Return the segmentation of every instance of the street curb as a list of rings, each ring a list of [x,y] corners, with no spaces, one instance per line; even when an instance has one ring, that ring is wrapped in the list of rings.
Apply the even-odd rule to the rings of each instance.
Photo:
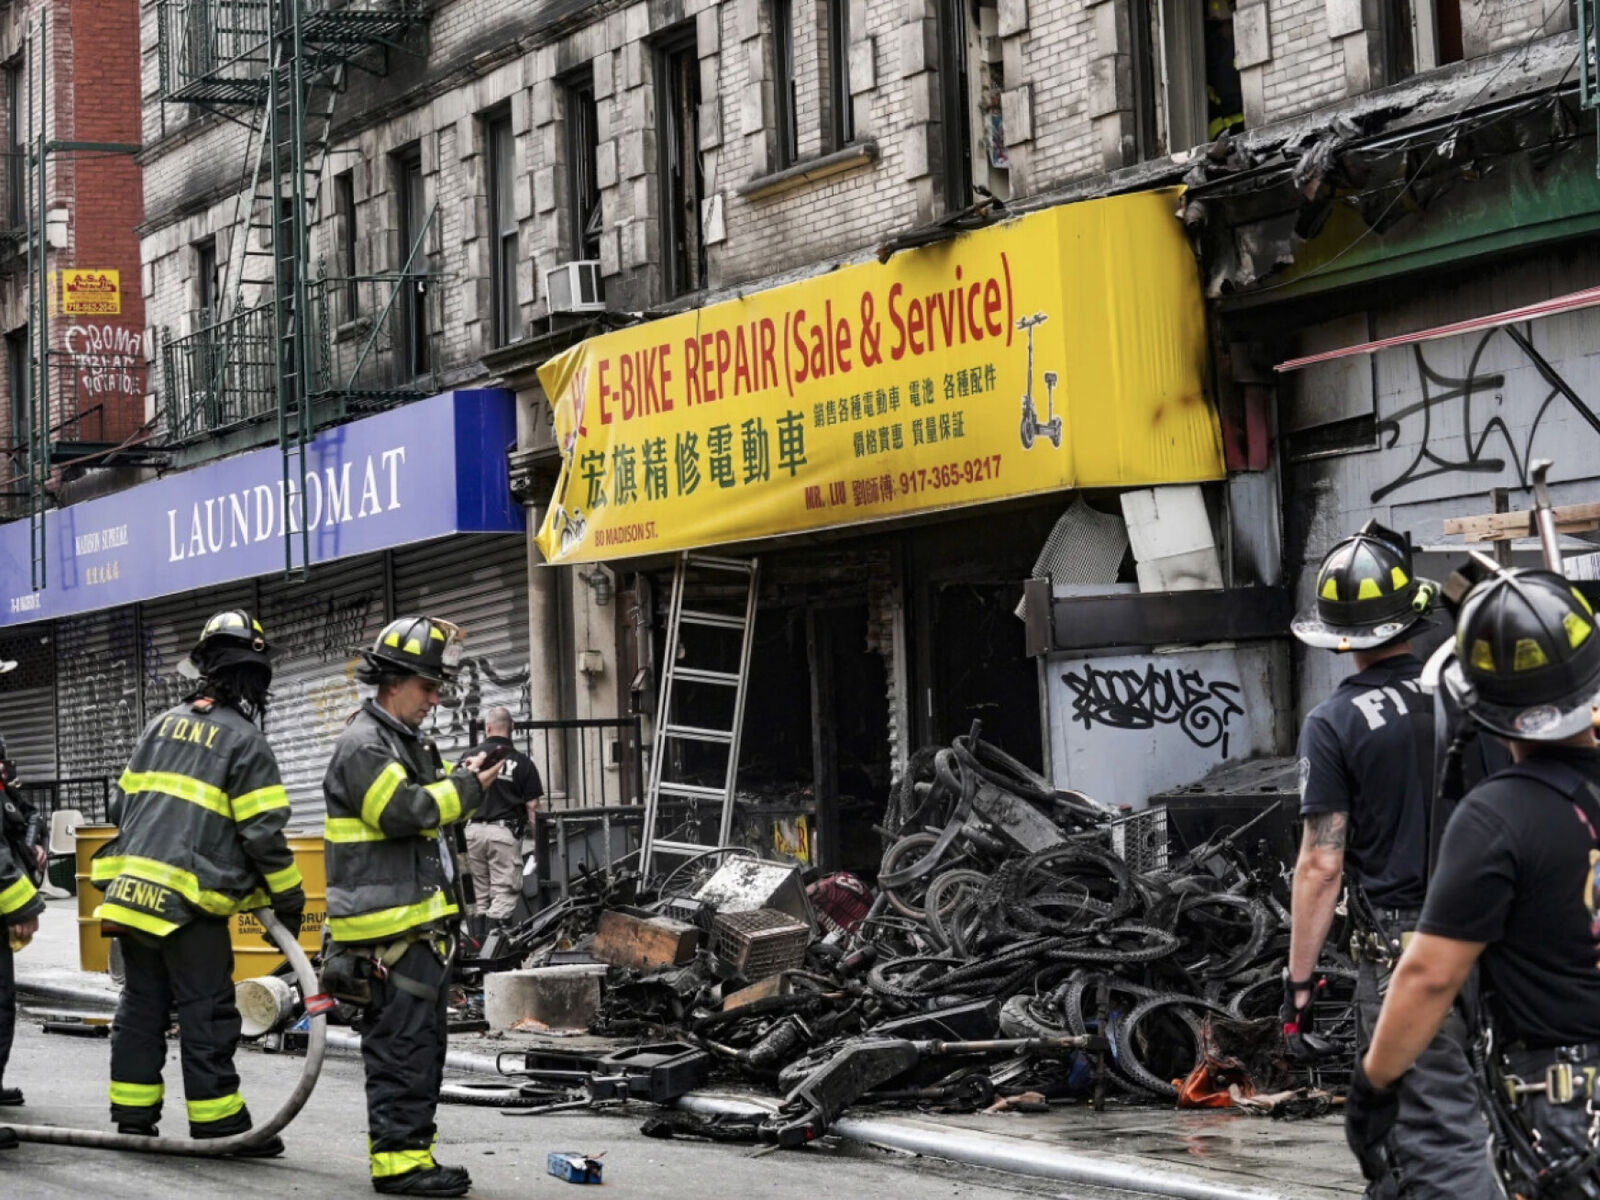
[[[1258,1188],[1234,1186],[1115,1159],[1085,1155],[1014,1138],[949,1128],[934,1129],[917,1123],[877,1117],[842,1117],[834,1122],[829,1133],[849,1141],[1018,1175],[1189,1200],[1292,1200],[1286,1194]],[[103,990],[29,981],[24,975],[17,978],[18,996],[109,1009],[116,1001]],[[678,1108],[703,1115],[730,1114],[747,1115],[771,1113],[771,1107],[718,1095],[690,1094],[677,1101]],[[499,1076],[494,1056],[463,1050],[449,1050],[445,1066],[462,1072]],[[328,1028],[328,1048],[359,1055],[361,1037],[348,1029]]]

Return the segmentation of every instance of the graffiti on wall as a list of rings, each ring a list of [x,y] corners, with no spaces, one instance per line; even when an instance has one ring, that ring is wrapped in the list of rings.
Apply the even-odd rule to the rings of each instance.
[[[278,655],[286,659],[313,659],[324,664],[348,658],[363,645],[368,621],[376,598],[369,592],[344,596],[293,596],[264,615],[269,637]]]
[[[1231,721],[1245,711],[1235,698],[1240,694],[1240,685],[1224,680],[1208,680],[1200,670],[1147,665],[1142,669],[1102,669],[1088,662],[1061,675],[1072,697],[1071,719],[1087,729],[1097,726],[1126,730],[1149,730],[1161,726],[1176,727],[1198,748],[1218,747],[1222,758],[1228,755]]]
[[[140,374],[143,363],[141,358],[142,332],[106,323],[96,324],[74,324],[67,327],[63,336],[63,349],[72,357],[74,385],[89,396],[138,396],[144,391]]]
[[[1534,443],[1541,425],[1553,407],[1568,407],[1600,436],[1600,417],[1533,344],[1531,329],[1505,327],[1483,333],[1475,343],[1463,376],[1448,375],[1429,361],[1430,346],[1419,344],[1411,347],[1418,378],[1418,398],[1377,421],[1380,448],[1388,451],[1404,444],[1411,457],[1370,495],[1373,504],[1408,486],[1443,476],[1462,474],[1499,477],[1506,472],[1517,487],[1526,487]],[[1496,410],[1507,379],[1504,370],[1485,370],[1484,362],[1496,342],[1509,342],[1542,379],[1543,391],[1535,397],[1531,420],[1515,419],[1516,429]],[[1436,358],[1446,352],[1431,348]]]
[[[466,739],[471,723],[481,723],[485,712],[491,707],[506,706],[517,720],[531,717],[531,668],[524,658],[508,666],[498,666],[488,656],[467,656],[462,659],[457,677],[442,691],[440,704],[430,719],[429,734],[439,740],[455,742]]]

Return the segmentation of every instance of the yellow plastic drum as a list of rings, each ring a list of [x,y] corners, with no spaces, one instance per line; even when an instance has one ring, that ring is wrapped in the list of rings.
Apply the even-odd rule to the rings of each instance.
[[[76,867],[80,968],[86,971],[107,972],[111,941],[100,935],[100,923],[94,914],[104,895],[90,883],[90,861],[95,853],[117,833],[114,825],[79,826],[76,832]],[[309,955],[321,949],[322,928],[326,918],[326,890],[322,835],[290,835],[288,841],[303,878],[307,903],[299,941]],[[281,953],[263,940],[263,928],[251,913],[235,915],[230,930],[234,956],[234,982],[270,974],[283,960]]]
[[[298,942],[309,956],[321,950],[322,929],[326,919],[326,879],[322,835],[318,834],[291,834],[287,840],[303,878],[306,906]],[[265,941],[263,928],[252,912],[235,915],[231,923],[231,941],[234,952],[234,982],[269,974],[284,961],[281,953]]]
[[[79,825],[75,831],[75,876],[76,884],[79,960],[82,971],[108,972],[111,940],[101,936],[99,919],[93,916],[103,897],[90,881],[90,865],[93,855],[116,835],[116,827],[109,825]]]

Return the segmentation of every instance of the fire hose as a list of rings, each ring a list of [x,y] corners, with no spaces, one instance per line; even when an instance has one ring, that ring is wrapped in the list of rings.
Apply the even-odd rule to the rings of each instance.
[[[310,1016],[308,1043],[300,1079],[287,1099],[270,1118],[250,1130],[227,1137],[201,1140],[175,1137],[152,1137],[104,1131],[40,1125],[0,1125],[11,1130],[20,1141],[147,1153],[209,1157],[226,1156],[263,1143],[288,1126],[308,1100],[320,1074],[326,1047],[327,1010],[333,1005],[320,1003],[317,978],[304,951],[269,909],[259,910],[255,915],[278,948],[283,952],[307,1000],[307,1011]]]

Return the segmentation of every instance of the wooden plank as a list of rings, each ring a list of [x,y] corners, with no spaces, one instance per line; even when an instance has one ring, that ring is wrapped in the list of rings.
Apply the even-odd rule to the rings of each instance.
[[[1459,534],[1470,542],[1488,542],[1517,539],[1537,536],[1533,523],[1533,510],[1516,511],[1446,519],[1443,523],[1444,534]],[[1558,533],[1575,533],[1590,532],[1600,529],[1600,501],[1552,507]]]
[[[616,910],[602,912],[590,952],[595,959],[604,963],[647,971],[684,964],[692,960],[699,945],[699,930],[687,924],[662,917],[647,916]]]

